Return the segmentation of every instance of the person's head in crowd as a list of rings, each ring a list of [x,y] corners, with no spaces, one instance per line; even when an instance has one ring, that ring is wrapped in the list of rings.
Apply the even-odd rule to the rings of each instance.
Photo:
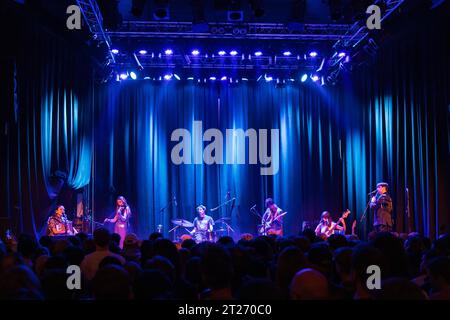
[[[218,239],[217,243],[224,246],[225,247],[229,247],[234,245],[234,241],[232,237],[228,236],[223,236]]]
[[[35,259],[42,255],[48,255],[46,256],[50,255],[50,252],[48,248],[44,247],[41,247],[41,246],[37,248],[35,252],[34,257]]]
[[[435,240],[433,244],[433,248],[437,250],[442,255],[450,255],[450,234],[447,233],[442,235],[437,239]]]
[[[143,270],[136,280],[134,284],[134,295],[135,299],[140,300],[162,300],[170,298],[173,287],[171,282],[165,274],[159,270],[152,269]]]
[[[244,233],[242,234],[241,235],[241,239],[239,240],[250,241],[253,239],[253,235],[249,233]]]
[[[47,259],[48,261],[49,257],[48,255],[40,255],[35,261],[34,266],[34,270],[36,274],[40,279],[42,275],[44,270],[45,270]]]
[[[131,283],[134,284],[137,278],[138,278],[142,271],[141,265],[135,261],[127,261],[124,266],[124,268],[128,273],[130,277]]]
[[[81,244],[83,244],[85,240],[86,241],[89,237],[88,234],[87,234],[84,232],[80,232],[75,235],[78,239],[79,239]]]
[[[277,262],[276,279],[278,286],[283,292],[285,296],[289,294],[289,287],[295,274],[300,270],[308,267],[308,263],[307,259],[303,253],[297,246],[291,246],[286,248],[279,254]]]
[[[233,267],[231,257],[228,251],[219,245],[213,244],[208,244],[201,261],[201,269],[204,283],[211,291],[210,299],[232,299],[231,290],[231,282],[233,275]]]
[[[347,238],[343,235],[339,234],[332,234],[327,240],[327,241],[329,245],[332,250],[335,250],[339,248],[348,246]]]
[[[199,288],[202,286],[201,265],[201,258],[196,256],[194,256],[189,259],[186,263],[185,268],[185,275],[184,277],[187,282],[196,287]]]
[[[355,299],[371,299],[371,295],[370,290],[367,286],[367,280],[370,275],[367,272],[368,267],[372,265],[379,266],[381,271],[381,277],[382,279],[389,274],[388,266],[389,266],[386,262],[385,256],[383,254],[380,250],[368,244],[360,244],[353,248],[352,259],[352,276],[355,282]]]
[[[98,251],[103,250],[108,250],[111,240],[111,233],[105,228],[99,228],[94,231],[94,241],[96,246],[96,250]]]
[[[303,230],[300,235],[306,237],[308,240],[309,238],[310,243],[313,243],[321,241],[321,239],[317,237],[314,230],[310,228],[307,228]]]
[[[385,273],[387,275],[394,277],[409,277],[411,272],[409,268],[407,256],[401,239],[395,236],[389,232],[379,232],[374,238],[371,242],[373,246],[379,249],[386,257],[386,261],[389,265],[389,274]]]
[[[149,240],[154,241],[155,241],[160,238],[163,238],[163,234],[159,232],[154,232],[150,234],[149,239]]]
[[[131,281],[130,277],[125,269],[121,266],[114,264],[110,264],[104,266],[98,270],[93,280],[92,290],[94,299],[97,300],[127,300],[132,298],[132,294]]]
[[[297,236],[293,238],[293,240],[294,244],[304,253],[308,252],[310,248],[311,243],[309,239],[305,236]]]
[[[143,240],[140,247],[141,257],[141,264],[142,264],[153,257],[153,241],[149,240]]]
[[[442,256],[433,259],[428,263],[427,267],[429,279],[430,284],[432,289],[432,293],[430,297],[433,300],[446,300],[450,299],[450,258],[446,256]]]
[[[344,286],[348,285],[348,286],[352,285],[353,280],[352,275],[352,256],[353,250],[349,247],[342,247],[335,250],[333,259],[334,263],[335,272],[339,282]]]
[[[77,265],[79,266],[83,260],[85,255],[83,250],[79,247],[74,246],[70,246],[65,249],[63,254],[70,266],[71,265]]]
[[[307,256],[313,267],[327,276],[331,275],[332,267],[332,253],[328,245],[323,242],[319,242],[321,243],[316,243],[312,244]]]
[[[68,263],[64,256],[62,255],[56,255],[58,256],[53,256],[49,257],[45,263],[44,270],[57,269],[67,269],[68,265]]]
[[[53,237],[45,235],[39,239],[39,242],[40,246],[45,247],[49,250],[52,251],[53,241]]]
[[[116,233],[112,233],[111,236],[111,244],[118,246],[120,245],[121,238],[120,234]]]
[[[2,260],[0,260],[0,274],[14,267],[22,265],[25,265],[25,262],[21,255],[17,253],[9,253],[4,256]]]
[[[276,250],[275,254],[277,254],[284,250],[286,248],[292,246],[296,245],[295,244],[292,238],[281,237],[281,236],[276,239]]]
[[[0,274],[0,300],[41,300],[44,298],[42,294],[40,281],[31,269],[25,265],[17,265]]]
[[[272,259],[273,253],[273,248],[268,237],[258,237],[256,238],[250,242],[250,246],[255,250],[255,254],[265,261],[268,261]]]
[[[176,271],[174,266],[171,262],[170,260],[165,257],[156,255],[158,256],[155,256],[151,259],[145,262],[144,267],[144,269],[151,269],[158,270],[165,274],[169,280],[173,283],[175,282],[176,278]]]
[[[63,253],[66,249],[66,248],[70,246],[70,244],[68,240],[66,239],[59,239],[55,241],[53,245],[52,255],[59,255]]]
[[[296,300],[322,300],[330,298],[329,287],[327,278],[320,272],[316,270],[309,268],[305,268],[295,274],[291,283],[290,288],[290,293],[291,299]]]
[[[136,262],[140,261],[141,255],[140,246],[140,242],[138,238],[135,233],[129,233],[131,234],[127,234],[124,240],[122,254],[128,262],[129,261],[136,261]]]
[[[84,251],[86,255],[92,253],[96,251],[96,245],[94,239],[91,238],[87,238],[87,239],[83,241],[83,246],[82,244],[83,251]]]
[[[69,236],[68,239],[70,245],[77,247],[81,247],[81,242],[80,238],[79,238],[75,236]]]
[[[427,300],[428,298],[425,292],[418,286],[413,283],[407,279],[394,277],[395,278],[386,279],[381,282],[381,288],[378,290],[373,290],[373,298],[377,300]]]
[[[191,253],[189,249],[184,248],[180,248],[178,252],[179,252],[180,262],[182,270],[183,275],[184,273],[186,263],[190,258],[191,257]]]
[[[52,300],[69,300],[73,298],[74,291],[69,289],[67,285],[68,274],[67,274],[65,269],[50,269],[45,271],[42,275],[41,280],[42,289],[45,299]]]
[[[439,252],[435,249],[431,249],[424,252],[423,253],[421,257],[420,268],[420,273],[422,274],[426,274],[427,272],[427,267],[430,261],[437,257],[441,256]]]
[[[34,254],[35,254],[38,247],[38,245],[33,237],[30,236],[25,234],[21,234],[18,239],[17,250],[22,256],[29,265],[32,265],[32,259],[34,258]]]
[[[183,240],[181,244],[181,247],[184,248],[191,250],[196,244],[196,243],[192,238],[188,238],[188,239]]]
[[[122,263],[117,257],[113,256],[105,256],[100,262],[98,268],[100,269],[104,267],[109,265],[113,265],[122,266]]]
[[[268,279],[253,279],[244,283],[240,289],[237,295],[237,299],[242,300],[282,300],[284,297],[279,287],[273,282]]]
[[[158,255],[165,257],[172,263],[175,268],[177,275],[178,275],[181,270],[180,260],[178,251],[176,246],[171,240],[162,238],[156,240],[153,245],[153,253],[155,256]]]

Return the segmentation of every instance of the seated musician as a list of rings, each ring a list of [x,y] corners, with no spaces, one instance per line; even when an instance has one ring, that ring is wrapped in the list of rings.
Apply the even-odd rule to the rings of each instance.
[[[267,198],[265,201],[266,210],[262,218],[262,222],[261,222],[263,230],[262,235],[268,235],[273,234],[281,236],[283,235],[283,224],[281,215],[283,212],[283,210],[277,206],[274,202],[272,198]]]
[[[206,241],[211,239],[210,235],[212,234],[214,226],[214,221],[211,216],[206,215],[206,207],[203,205],[199,205],[196,209],[198,216],[194,219],[193,224],[194,224],[194,228],[190,233],[194,235],[196,241],[201,242]]]
[[[321,219],[315,230],[315,235],[325,240],[326,239],[333,234],[334,234],[335,230],[344,230],[344,227],[339,225],[338,224],[333,222],[332,219],[331,215],[328,211],[324,211],[321,215]],[[338,223],[342,222],[340,218]]]
[[[52,236],[60,235],[73,234],[70,221],[68,220],[66,215],[65,214],[65,210],[64,206],[60,205],[58,205],[52,216],[48,218],[47,225],[47,235]]]

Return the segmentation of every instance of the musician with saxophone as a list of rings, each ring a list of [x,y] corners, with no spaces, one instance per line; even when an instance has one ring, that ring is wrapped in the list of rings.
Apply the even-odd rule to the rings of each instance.
[[[267,198],[265,201],[266,210],[262,218],[261,223],[260,234],[265,235],[276,235],[283,236],[283,223],[282,218],[286,213],[280,208],[276,205],[272,198]]]

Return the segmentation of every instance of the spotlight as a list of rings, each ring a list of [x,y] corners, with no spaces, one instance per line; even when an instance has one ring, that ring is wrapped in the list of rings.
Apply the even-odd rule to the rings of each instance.
[[[307,80],[308,76],[307,74],[303,74],[301,78],[301,82],[305,82]]]
[[[318,53],[315,51],[311,51],[309,54],[310,57],[317,57]]]
[[[164,51],[165,55],[172,55],[173,54],[173,50],[171,49],[167,49]]]
[[[165,74],[164,77],[165,80],[171,80],[172,76],[172,74]]]
[[[169,0],[156,0],[154,1],[155,9],[153,13],[153,16],[155,20],[167,20],[170,18],[169,15]]]
[[[258,82],[261,80],[262,76],[261,74],[257,79],[257,83]]]
[[[346,53],[344,52],[340,52],[338,55],[338,57],[342,57],[341,58],[346,56]]]
[[[241,80],[244,81],[248,81],[248,78],[243,77]]]
[[[231,52],[230,50],[230,55],[233,56],[237,55],[237,51],[236,50],[232,50]]]
[[[147,51],[145,50],[141,50],[138,52],[142,55],[148,54],[147,53]]]
[[[218,52],[219,56],[222,56],[226,54],[226,52],[222,50]]]
[[[267,76],[267,73],[264,77],[266,82],[269,82],[273,80],[273,77],[271,76]]]
[[[117,49],[113,49],[110,51],[114,54],[118,54],[119,52],[119,50]]]
[[[173,73],[173,78],[174,76],[176,80],[180,81],[182,79],[178,76],[180,75],[174,74]]]
[[[311,75],[311,77],[312,81],[316,82],[320,79],[318,75]]]
[[[187,80],[194,80],[194,77],[188,77]]]
[[[290,56],[292,53],[289,51],[284,51],[283,54],[285,56]]]
[[[228,8],[227,15],[228,21],[233,22],[239,21],[243,21],[244,15],[244,13],[242,9],[242,0],[229,0],[228,3]]]
[[[209,78],[209,80],[214,81],[216,80],[216,77],[212,76]]]
[[[196,56],[200,54],[199,50],[195,49],[190,53],[194,56]]]
[[[257,51],[253,54],[256,56],[257,56],[257,57],[262,55],[262,52],[261,51]]]
[[[224,75],[222,78],[221,76],[221,81],[226,81],[227,79],[226,75],[225,77]]]
[[[137,74],[133,71],[131,71],[130,74],[131,79],[136,80],[137,78]]]
[[[124,73],[121,73],[120,75],[120,79],[125,80],[128,78],[128,74]]]

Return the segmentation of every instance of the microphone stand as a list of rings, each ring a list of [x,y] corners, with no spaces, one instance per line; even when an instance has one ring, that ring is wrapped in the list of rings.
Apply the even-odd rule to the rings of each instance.
[[[235,200],[237,198],[233,198],[224,202],[218,206],[209,210],[212,212],[218,210],[218,209],[227,204]]]
[[[368,194],[369,198],[369,201],[368,201],[362,216],[361,215],[360,223],[359,221],[360,225],[362,222],[366,217],[368,209],[369,209],[372,197],[371,196],[375,193],[370,193]]]
[[[163,225],[163,224],[164,218],[163,220],[164,211],[171,206],[171,205],[174,201],[174,199],[171,199],[164,207],[160,209],[161,217],[161,225]],[[177,229],[175,228],[174,228],[170,230],[169,233],[173,230]],[[162,227],[161,229],[161,234],[162,232]]]

